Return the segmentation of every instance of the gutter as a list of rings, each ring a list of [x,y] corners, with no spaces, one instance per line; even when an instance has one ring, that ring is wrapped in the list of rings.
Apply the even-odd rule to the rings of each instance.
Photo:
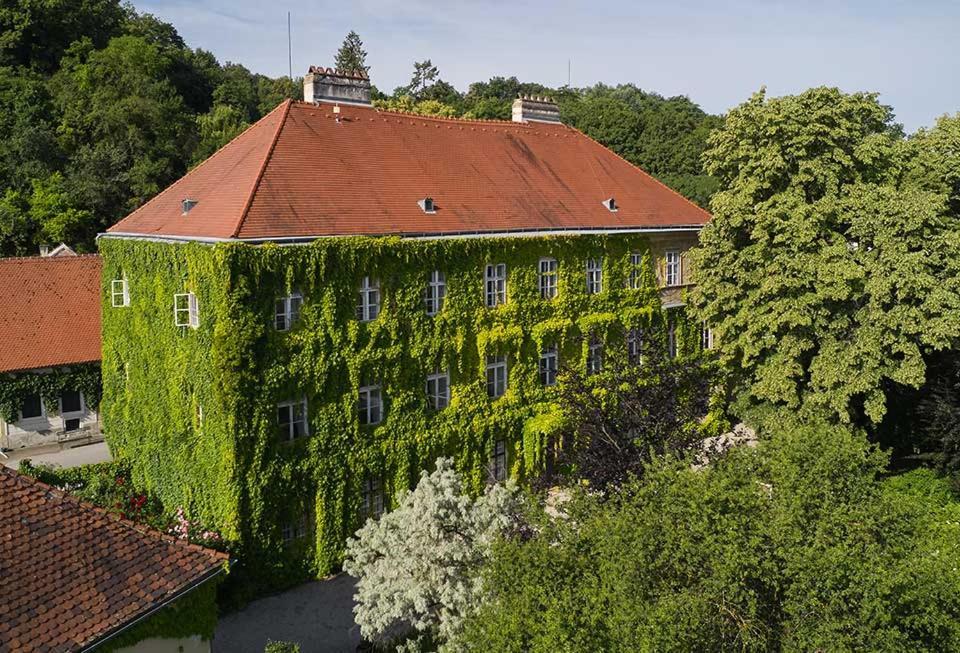
[[[171,243],[192,242],[211,244],[236,242],[253,244],[276,243],[282,245],[307,244],[320,239],[353,237],[366,237],[373,238],[398,236],[402,239],[415,240],[441,240],[459,238],[485,238],[530,237],[573,235],[599,235],[625,233],[668,233],[699,232],[705,225],[677,225],[679,226],[590,228],[565,227],[554,229],[521,229],[502,231],[468,231],[448,232],[440,234],[425,232],[401,234],[390,232],[379,234],[338,234],[332,235],[240,238],[201,237],[157,234],[156,235],[127,232],[107,232],[98,234],[97,239],[105,238],[132,239]]]
[[[152,607],[129,621],[118,626],[93,642],[75,650],[76,653],[85,653],[96,649],[108,641],[126,632],[155,614],[159,611],[183,597],[207,582],[225,572],[224,565],[219,565],[214,569],[207,573],[199,579],[188,585],[161,603]],[[234,561],[230,560],[227,565],[232,566]]]

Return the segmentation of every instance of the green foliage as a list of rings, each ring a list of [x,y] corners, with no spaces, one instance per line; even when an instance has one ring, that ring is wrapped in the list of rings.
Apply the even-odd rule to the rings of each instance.
[[[363,43],[359,36],[355,31],[351,30],[345,38],[335,57],[335,68],[339,70],[353,72],[362,72],[368,76],[370,67],[366,65],[366,59],[367,53],[363,48]]]
[[[778,427],[757,449],[735,449],[706,468],[694,471],[685,461],[658,460],[638,484],[605,500],[582,494],[563,505],[564,518],[543,518],[532,539],[507,539],[497,546],[485,579],[489,599],[467,625],[465,636],[457,643],[465,650],[526,651],[635,651],[658,650],[763,651],[851,650],[894,651],[955,650],[960,644],[960,572],[957,568],[960,506],[928,472],[915,472],[906,478],[880,481],[888,460],[857,434],[820,424],[802,425],[780,415]]]
[[[29,372],[0,374],[0,419],[13,423],[17,421],[19,411],[26,396],[39,395],[45,403],[49,412],[54,413],[58,410],[58,400],[62,392],[78,390],[82,392],[87,406],[93,410],[97,410],[101,400],[102,392],[100,368],[98,364],[92,363],[52,369],[49,373],[37,373]]]
[[[844,94],[835,89],[816,88],[795,96],[767,100],[763,91],[729,113],[723,129],[713,132],[705,158],[708,172],[719,178],[722,188],[712,201],[714,217],[701,234],[701,246],[692,254],[699,273],[691,299],[699,316],[715,327],[722,358],[750,398],[850,420],[880,422],[886,411],[886,388],[890,383],[919,388],[925,377],[924,354],[951,347],[960,333],[959,218],[944,213],[944,196],[910,184],[896,183],[904,162],[902,138],[892,122],[892,113],[871,94]]]
[[[299,643],[280,641],[269,640],[264,649],[264,653],[300,653],[301,649]]]
[[[529,419],[550,411],[555,389],[541,387],[537,374],[540,346],[555,341],[566,364],[583,366],[586,354],[582,328],[604,323],[609,357],[626,356],[622,320],[646,328],[651,338],[664,338],[663,321],[651,266],[640,289],[627,290],[630,251],[648,251],[645,235],[414,241],[396,239],[336,238],[296,247],[154,243],[102,238],[103,284],[125,275],[129,283],[131,307],[103,309],[104,428],[116,457],[130,461],[136,482],[237,542],[240,559],[256,560],[256,568],[237,569],[281,585],[337,566],[346,537],[359,526],[361,487],[366,476],[381,477],[389,503],[440,455],[453,456],[469,490],[478,491],[486,482],[486,467],[496,439],[507,441],[512,475],[521,479],[541,469],[545,434],[525,427]],[[302,396],[308,400],[311,436],[287,444],[277,441],[276,403]],[[494,310],[483,307],[483,264],[490,261],[508,264],[510,302]],[[377,380],[384,387],[385,419],[379,426],[360,426],[355,411],[359,387]],[[366,274],[382,279],[383,312],[373,323],[356,322],[356,288]],[[510,356],[510,383],[506,395],[494,401],[486,397],[484,356],[499,352]],[[436,414],[427,408],[423,379],[438,367],[450,369],[452,389],[451,407]],[[276,298],[297,288],[305,297],[299,323],[286,334],[272,328]],[[428,273],[435,268],[446,271],[448,293],[443,311],[433,319],[424,314],[422,292]],[[201,309],[197,330],[173,326],[173,294],[195,291]],[[536,271],[540,256],[555,256],[559,262],[559,296],[550,302],[539,298]],[[297,521],[305,511],[315,518],[312,537],[290,548],[283,545],[280,525]],[[584,281],[585,260],[598,254],[604,254],[604,293],[588,296]],[[681,329],[680,350],[695,353],[699,340]]]
[[[198,164],[207,158],[245,130],[249,125],[244,119],[242,113],[233,107],[225,105],[215,105],[210,112],[197,117],[197,122],[199,133],[199,142],[193,154],[193,163]]]

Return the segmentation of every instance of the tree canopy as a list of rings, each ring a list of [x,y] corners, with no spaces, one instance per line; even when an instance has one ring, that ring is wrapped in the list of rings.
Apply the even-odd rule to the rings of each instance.
[[[366,59],[367,53],[363,48],[363,43],[359,36],[355,31],[351,30],[345,38],[343,43],[335,56],[335,67],[339,70],[353,72],[361,72],[368,76],[370,67],[366,65]]]

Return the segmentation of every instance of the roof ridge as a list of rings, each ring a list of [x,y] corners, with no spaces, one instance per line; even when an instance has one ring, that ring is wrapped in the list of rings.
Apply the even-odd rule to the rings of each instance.
[[[628,160],[615,151],[611,148],[604,145],[580,130],[572,126],[564,124],[564,126],[576,134],[582,136],[590,142],[609,152],[629,165],[663,188],[692,206],[706,215],[708,219],[712,218],[712,214],[707,210],[664,183],[638,165]]]
[[[82,260],[101,257],[98,253],[85,253],[66,256],[52,256],[34,255],[16,256],[0,257],[0,263],[7,262],[19,262],[45,260],[54,260],[63,261]]]
[[[182,176],[154,195],[134,210],[109,227],[108,231],[121,222],[125,221],[139,213],[161,195],[171,191],[187,179],[190,175],[199,170],[218,157],[222,153],[232,144],[253,130],[261,123],[265,121],[277,111],[281,109],[285,105],[289,106],[291,100],[287,99],[280,103],[273,109],[250,125],[225,144],[219,147],[215,152],[192,168],[188,169]]]
[[[251,188],[231,237],[236,238],[242,229],[244,223],[250,208],[254,200],[265,171],[271,159],[280,135],[286,123],[293,100],[287,99],[271,112],[271,114],[282,107],[282,114],[278,123],[277,127],[254,182]]]
[[[231,558],[229,553],[223,552],[178,538],[168,533],[165,533],[146,524],[133,521],[110,512],[102,507],[80,498],[45,482],[7,467],[0,465],[0,473],[7,473],[15,482],[34,486],[39,490],[50,493],[60,499],[96,513],[110,521],[121,524],[141,534],[157,538],[162,541],[175,542],[177,546],[186,547],[192,550],[198,549],[206,555],[222,560]]]
[[[424,114],[398,109],[385,109],[371,105],[370,107],[343,104],[348,107],[371,110],[379,114],[408,118],[422,119],[430,121],[455,123],[478,124],[511,125],[521,129],[532,129],[535,125],[528,122],[519,122],[511,120],[486,118],[470,118],[459,116],[441,116]],[[320,105],[304,101],[294,101],[295,104],[304,108],[310,108],[317,109]],[[536,123],[537,125],[554,123]],[[555,123],[558,127],[564,123]]]

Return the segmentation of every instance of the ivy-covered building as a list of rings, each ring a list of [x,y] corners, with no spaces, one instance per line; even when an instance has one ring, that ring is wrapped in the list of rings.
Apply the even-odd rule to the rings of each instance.
[[[686,254],[710,215],[612,152],[561,122],[557,105],[539,97],[516,100],[513,121],[458,120],[380,111],[370,106],[370,80],[318,67],[305,77],[305,101],[284,103],[99,239],[103,265],[103,422],[113,454],[133,462],[135,475],[170,504],[187,506],[195,516],[279,563],[274,570],[326,572],[337,564],[346,537],[367,517],[377,515],[439,455],[451,455],[477,488],[490,478],[523,477],[543,466],[551,431],[556,426],[555,387],[558,369],[569,364],[598,370],[612,357],[629,357],[644,337],[658,339],[675,354],[700,348],[701,330],[682,318],[683,291],[692,280]],[[130,301],[114,308],[109,298],[119,291]]]

